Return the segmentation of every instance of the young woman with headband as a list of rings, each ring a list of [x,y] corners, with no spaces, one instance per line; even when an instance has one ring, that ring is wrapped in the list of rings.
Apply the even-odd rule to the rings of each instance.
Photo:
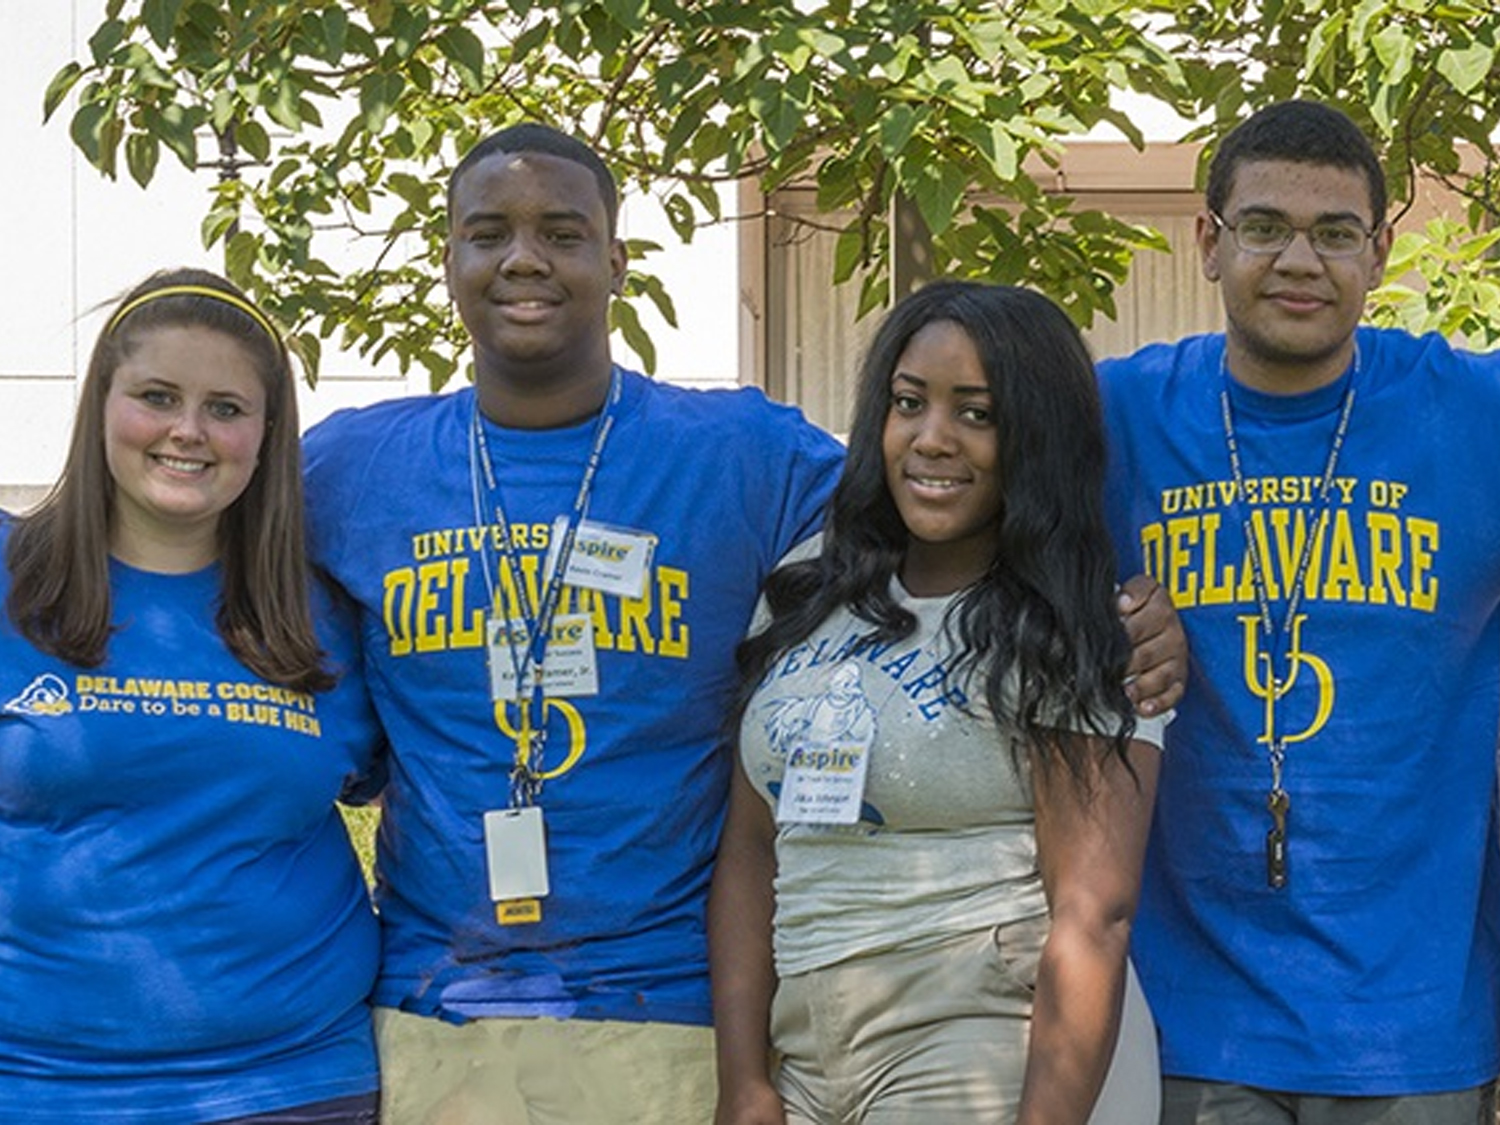
[[[195,1123],[363,1125],[376,1121],[378,1080],[366,998],[377,965],[378,937],[361,874],[333,801],[370,772],[379,737],[356,670],[355,641],[337,605],[310,577],[304,558],[296,394],[286,348],[269,319],[224,278],[187,268],[152,276],[121,300],[95,344],[62,477],[37,509],[0,522],[0,597],[0,925],[0,1121],[46,1124],[106,1119],[119,1125],[191,1125]]]

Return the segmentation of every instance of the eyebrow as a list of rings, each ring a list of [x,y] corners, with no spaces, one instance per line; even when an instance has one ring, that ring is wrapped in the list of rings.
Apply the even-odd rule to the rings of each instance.
[[[1234,217],[1237,223],[1248,216],[1261,216],[1290,222],[1290,216],[1283,210],[1275,207],[1251,204],[1238,209]],[[1351,220],[1368,228],[1371,224],[1366,221],[1363,215],[1353,211],[1321,212],[1312,219],[1313,223],[1337,222]]]
[[[548,222],[576,222],[593,225],[593,216],[576,209],[566,208],[546,211],[541,214],[541,220]],[[487,210],[461,214],[458,218],[458,223],[462,226],[479,224],[488,222],[507,221],[513,216],[503,211]]]
[[[923,389],[928,388],[928,380],[907,372],[899,370],[892,375],[892,384],[903,380],[914,384]],[[954,392],[962,394],[992,394],[988,385],[974,385],[972,386],[957,386],[953,388]]]

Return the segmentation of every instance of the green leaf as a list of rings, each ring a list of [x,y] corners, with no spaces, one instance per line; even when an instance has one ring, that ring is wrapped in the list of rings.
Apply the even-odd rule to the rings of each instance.
[[[211,129],[215,132],[222,132],[234,120],[237,110],[236,100],[231,92],[225,88],[215,92],[212,100],[209,121]]]
[[[1320,21],[1313,29],[1308,41],[1305,57],[1305,67],[1310,70],[1315,70],[1322,64],[1326,57],[1332,57],[1337,54],[1343,31],[1347,21],[1347,12],[1335,12],[1327,19]]]
[[[44,96],[43,115],[44,122],[49,120],[74,87],[84,72],[81,66],[76,62],[70,62],[54,75],[47,88]]]
[[[459,71],[467,88],[475,92],[482,87],[484,75],[485,51],[480,38],[467,28],[460,26],[455,26],[447,29],[436,38],[436,46],[454,65]]]
[[[679,327],[675,305],[661,279],[654,275],[639,274],[640,290],[652,303],[667,324],[673,328]]]
[[[196,170],[198,162],[196,123],[201,120],[202,112],[191,112],[184,107],[174,103],[166,106],[152,119],[152,128],[161,141],[168,146],[184,167],[190,170]]]
[[[379,134],[386,124],[404,87],[404,83],[400,74],[391,72],[374,72],[360,82],[360,105],[363,122],[369,132]]]
[[[1403,27],[1389,24],[1374,35],[1372,42],[1376,55],[1385,66],[1387,72],[1383,77],[1383,82],[1389,86],[1396,86],[1402,83],[1409,74],[1415,53],[1415,42]]]
[[[259,253],[260,246],[259,239],[247,231],[240,230],[229,237],[225,249],[225,273],[228,278],[244,289],[251,289],[254,269]]]
[[[271,152],[271,139],[264,127],[254,120],[247,120],[238,125],[235,132],[235,139],[239,148],[257,162],[265,163],[269,161]]]
[[[850,279],[860,267],[864,265],[867,248],[865,233],[861,226],[853,225],[840,232],[835,242],[833,280],[834,284],[840,284]]]
[[[856,310],[856,319],[862,319],[872,312],[886,307],[889,303],[889,280],[885,270],[875,270],[867,274],[861,284],[860,295]]]
[[[999,121],[991,123],[990,134],[991,149],[987,154],[990,163],[1001,180],[1007,181],[1014,180],[1020,172],[1020,153],[1014,137]]]
[[[919,114],[910,106],[902,102],[890,107],[880,120],[878,128],[881,149],[888,159],[893,160],[901,155],[919,123]]]
[[[690,201],[680,193],[673,193],[664,200],[662,206],[668,220],[677,236],[685,243],[690,243],[696,230],[697,218]]]
[[[142,19],[153,41],[161,48],[167,49],[171,43],[178,16],[183,5],[183,0],[144,0],[142,7]]]
[[[203,246],[208,248],[227,236],[238,221],[239,217],[237,210],[230,208],[216,208],[207,214],[200,225],[200,235]]]
[[[1447,79],[1458,92],[1465,95],[1473,93],[1484,81],[1495,63],[1496,53],[1494,48],[1483,44],[1476,44],[1465,49],[1447,48],[1438,57],[1437,69],[1442,76]]]
[[[105,129],[110,117],[106,107],[94,101],[81,106],[71,119],[70,134],[75,144],[91,164],[103,171],[106,157],[104,151]]]
[[[266,107],[267,112],[274,122],[293,132],[301,131],[302,123],[300,101],[296,88],[290,82],[282,81],[275,87],[273,95]]]
[[[285,338],[288,350],[295,358],[302,371],[304,379],[309,387],[316,388],[320,371],[322,354],[322,341],[316,333],[309,331],[300,331],[288,334]]]
[[[611,327],[620,333],[625,343],[641,358],[646,374],[655,374],[657,358],[655,346],[641,323],[636,309],[628,301],[616,299],[611,302],[610,315]]]
[[[140,187],[148,186],[154,174],[159,158],[159,143],[154,135],[138,132],[130,134],[125,143],[127,168],[131,176]]]
[[[421,44],[422,38],[430,25],[430,19],[425,10],[413,4],[403,3],[394,8],[391,24],[392,45],[397,59],[408,59]]]
[[[95,63],[100,66],[107,64],[114,50],[125,40],[126,26],[120,19],[110,19],[103,22],[89,39],[90,54]]]
[[[415,208],[427,208],[433,204],[433,186],[431,180],[403,172],[391,172],[386,179],[386,185],[409,205]]]
[[[322,35],[325,47],[324,58],[331,63],[337,63],[345,53],[349,26],[348,15],[340,5],[332,5],[322,13]]]
[[[897,165],[899,181],[917,207],[930,232],[935,236],[943,235],[952,225],[967,188],[967,176],[964,167],[929,152],[913,152]]]
[[[548,40],[551,30],[549,22],[544,20],[530,27],[514,40],[511,46],[510,56],[512,64],[520,64],[541,47]]]

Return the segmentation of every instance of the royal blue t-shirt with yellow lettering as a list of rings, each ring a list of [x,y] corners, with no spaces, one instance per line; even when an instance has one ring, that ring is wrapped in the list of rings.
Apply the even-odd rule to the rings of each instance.
[[[596,650],[597,694],[545,697],[547,736],[539,803],[545,820],[550,889],[536,921],[501,924],[488,890],[483,815],[507,807],[521,715],[513,701],[493,702],[484,633],[491,592],[508,618],[517,616],[517,593],[505,567],[493,501],[500,499],[528,603],[534,604],[556,517],[571,513],[596,435],[595,420],[557,430],[523,431],[483,423],[483,436],[498,487],[491,495],[474,434],[474,392],[400,400],[335,415],[308,433],[305,447],[313,556],[358,603],[371,691],[392,744],[377,862],[385,954],[376,1003],[453,1021],[498,1015],[709,1023],[705,901],[731,767],[722,729],[735,678],[733,651],[748,626],[761,582],[787,550],[817,529],[842,459],[842,447],[790,408],[771,403],[757,391],[692,391],[623,372],[621,397],[588,503],[589,521],[655,540],[654,554],[638,596],[567,586],[558,613],[587,616]]]
[[[368,1002],[378,959],[378,934],[362,875],[333,801],[370,766],[379,730],[357,675],[346,676],[334,691],[312,695],[266,683],[231,656],[213,626],[221,579],[218,567],[182,575],[147,573],[113,561],[110,570],[115,629],[102,666],[82,669],[41,653],[0,619],[0,1121],[43,1125],[102,1120],[129,1125],[190,1125],[371,1092],[379,1085]],[[352,631],[323,606],[319,632],[336,665],[353,666]],[[0,601],[10,582],[0,566]],[[0,524],[0,556],[10,529]]]
[[[1100,365],[1113,460],[1108,483],[1112,524],[1123,575],[1144,569],[1169,590],[1188,634],[1193,662],[1188,691],[1169,730],[1132,949],[1162,1036],[1162,1070],[1172,1075],[1324,1095],[1379,1096],[1459,1090],[1489,1081],[1497,1071],[1496,949],[1492,813],[1500,690],[1500,357],[1459,353],[1439,338],[1365,328],[1358,331],[1358,369],[1311,393],[1280,396],[1256,392],[1223,376],[1224,337],[1202,336]],[[1260,543],[1271,615],[1282,625],[1306,537],[1314,535],[1296,616],[1285,634],[1281,688],[1272,685],[1241,513]],[[1285,737],[1288,882],[1277,890],[1268,881],[1268,714]],[[1319,492],[1350,379],[1355,396],[1329,494],[1326,525],[1315,531]],[[1219,394],[1228,386],[1243,480],[1232,473]]]

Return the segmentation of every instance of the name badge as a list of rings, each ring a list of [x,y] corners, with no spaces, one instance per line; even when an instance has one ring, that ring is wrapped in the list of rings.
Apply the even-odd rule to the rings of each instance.
[[[627,598],[640,598],[645,594],[647,578],[657,542],[656,536],[612,527],[586,520],[579,525],[564,577],[566,583],[576,588],[587,588]],[[567,517],[559,517],[554,524],[549,552],[543,574],[552,575],[556,565],[556,555],[566,531]]]
[[[490,811],[483,814],[489,889],[492,901],[499,903],[545,897],[550,889],[546,856],[544,823],[541,808],[534,806]]]
[[[599,693],[598,672],[592,619],[588,614],[571,614],[554,617],[543,663],[542,682],[544,694],[554,698],[591,696]],[[511,701],[529,696],[535,685],[536,667],[527,666],[525,684],[517,683],[516,656],[529,650],[529,630],[525,620],[491,618],[488,623],[487,634],[492,699],[498,702]]]
[[[854,824],[859,821],[868,767],[868,747],[862,743],[844,740],[804,743],[789,753],[778,800],[776,818],[779,823]]]

